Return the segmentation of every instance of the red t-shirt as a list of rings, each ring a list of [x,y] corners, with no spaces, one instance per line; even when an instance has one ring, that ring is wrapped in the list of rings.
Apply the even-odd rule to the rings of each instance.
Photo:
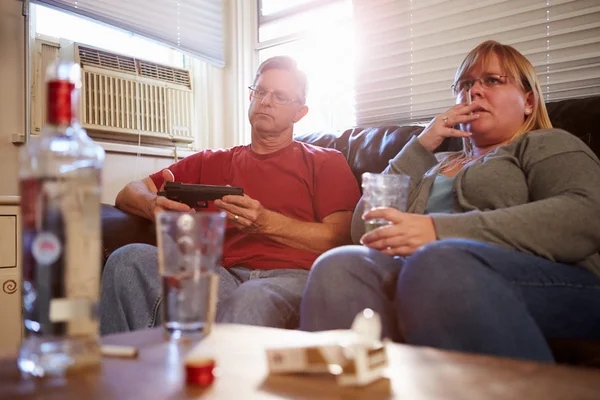
[[[358,185],[343,155],[338,151],[295,141],[288,146],[271,154],[256,154],[249,145],[217,150],[204,150],[175,163],[169,167],[177,182],[200,184],[242,186],[245,194],[259,201],[264,207],[300,221],[322,222],[325,217],[337,211],[353,211],[360,197]],[[241,266],[253,269],[271,269],[294,268],[310,269],[318,254],[294,248],[275,242],[266,235],[246,233],[239,230],[232,224],[228,224],[225,235],[222,265],[226,267]],[[158,189],[164,181],[160,171],[149,176]],[[210,202],[206,211],[214,211],[214,204]]]

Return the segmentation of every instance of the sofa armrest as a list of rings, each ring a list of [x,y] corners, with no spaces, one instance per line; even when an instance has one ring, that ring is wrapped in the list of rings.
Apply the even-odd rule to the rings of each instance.
[[[147,219],[131,214],[122,211],[111,205],[101,204],[102,247],[102,267],[112,252],[125,245],[132,243],[143,243],[156,245],[156,237],[154,223]]]

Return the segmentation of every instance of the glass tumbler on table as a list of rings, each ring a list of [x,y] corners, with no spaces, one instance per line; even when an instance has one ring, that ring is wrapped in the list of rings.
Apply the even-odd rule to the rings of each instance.
[[[402,211],[406,211],[410,177],[405,175],[397,174],[387,174],[363,173],[362,180],[364,213],[379,208],[393,208]],[[390,221],[380,218],[365,220],[365,228],[366,232],[370,232],[382,226],[391,224]]]
[[[207,334],[214,319],[218,286],[218,267],[221,260],[226,217],[225,213],[215,212],[186,213],[166,211],[157,214],[157,236],[159,271],[162,283],[162,297],[163,301],[162,314],[163,326],[166,336],[177,339],[181,337]]]

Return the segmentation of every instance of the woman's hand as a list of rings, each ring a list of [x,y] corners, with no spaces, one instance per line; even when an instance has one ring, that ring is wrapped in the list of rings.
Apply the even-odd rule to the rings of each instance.
[[[367,247],[379,250],[391,256],[409,256],[422,246],[437,240],[437,236],[431,216],[417,214],[405,213],[392,208],[379,208],[368,212],[363,215],[364,220],[379,218],[392,222],[392,224],[378,228],[362,236],[360,242]]]
[[[467,123],[479,118],[479,113],[475,113],[471,114],[478,106],[474,104],[469,105],[461,104],[457,104],[442,114],[434,118],[427,126],[417,138],[425,148],[431,152],[435,151],[446,137],[470,137],[471,133],[452,128],[459,124]]]

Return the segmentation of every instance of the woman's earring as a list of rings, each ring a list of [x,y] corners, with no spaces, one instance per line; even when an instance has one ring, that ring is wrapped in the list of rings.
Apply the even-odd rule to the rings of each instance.
[[[531,114],[532,110],[532,109],[528,107],[529,108],[525,108],[525,114],[527,115]]]

